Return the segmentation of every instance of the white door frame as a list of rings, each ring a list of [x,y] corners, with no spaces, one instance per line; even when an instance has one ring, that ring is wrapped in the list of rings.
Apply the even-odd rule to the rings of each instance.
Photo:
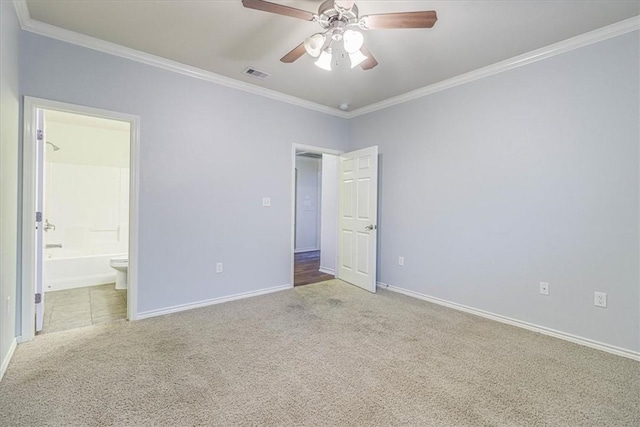
[[[291,241],[290,245],[291,263],[291,274],[290,278],[291,288],[295,285],[294,281],[295,273],[295,225],[296,195],[296,185],[295,181],[296,177],[296,151],[304,151],[322,154],[340,155],[344,153],[344,151],[314,146],[293,143],[292,146],[292,156],[291,179]],[[334,214],[338,217],[338,211]],[[335,253],[339,253],[338,249]],[[338,241],[336,235],[336,242]],[[337,265],[337,258],[336,260],[336,267]]]
[[[129,236],[129,255],[127,299],[127,319],[137,320],[138,254],[139,161],[140,117],[133,115],[39,98],[25,96],[23,108],[23,154],[22,237],[22,300],[21,333],[18,343],[33,340],[35,333],[35,309],[34,305],[35,285],[35,245],[36,149],[34,142],[36,138],[35,118],[37,109],[54,110],[128,122],[130,126],[130,173]]]

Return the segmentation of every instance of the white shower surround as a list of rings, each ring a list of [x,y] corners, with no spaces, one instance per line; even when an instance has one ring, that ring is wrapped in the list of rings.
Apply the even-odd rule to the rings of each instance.
[[[44,259],[90,256],[105,254],[126,253],[128,248],[128,227],[129,169],[124,168],[56,163],[48,163],[46,178],[46,202],[44,218],[56,227],[44,233],[45,244],[53,245],[61,244],[62,248],[45,249]]]

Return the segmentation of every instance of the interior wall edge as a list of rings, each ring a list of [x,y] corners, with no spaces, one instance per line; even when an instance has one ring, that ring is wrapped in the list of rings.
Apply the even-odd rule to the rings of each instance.
[[[21,157],[19,124],[20,118],[20,104],[19,39],[20,29],[18,19],[10,2],[0,2],[0,62],[1,66],[0,79],[0,172],[1,176],[0,183],[0,354],[3,372],[6,367],[15,347],[17,309],[16,305],[19,300],[17,281],[19,268],[19,256],[17,252],[19,233],[17,228],[19,224],[19,162]]]
[[[10,361],[13,356],[14,353],[17,346],[17,340],[15,337],[12,341],[7,353],[4,357],[1,365],[0,366],[0,381],[2,380],[7,369]]]

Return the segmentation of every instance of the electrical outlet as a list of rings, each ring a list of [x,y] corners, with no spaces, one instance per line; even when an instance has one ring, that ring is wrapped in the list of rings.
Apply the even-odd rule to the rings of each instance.
[[[398,259],[398,265],[400,266],[404,266],[404,257],[400,256]]]
[[[271,205],[271,199],[268,197],[264,197],[262,202],[262,206],[265,207],[270,207]]]
[[[216,273],[222,273],[223,271],[223,264],[222,262],[218,262],[217,264],[216,262]]]
[[[594,305],[598,307],[606,308],[607,306],[607,294],[605,293],[599,292],[595,292],[594,295]]]
[[[11,298],[9,295],[6,300],[6,312],[9,313],[11,312],[11,308],[10,304]]]
[[[540,294],[545,295],[549,295],[549,283],[544,282],[540,282],[540,288],[539,290]]]

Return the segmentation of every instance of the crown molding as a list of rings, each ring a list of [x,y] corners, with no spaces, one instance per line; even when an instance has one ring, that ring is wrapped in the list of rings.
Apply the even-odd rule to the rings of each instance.
[[[348,112],[333,108],[238,80],[198,68],[92,37],[34,20],[30,16],[26,0],[13,0],[21,28],[26,31],[135,61],[181,74],[222,85],[334,116],[349,119],[413,100],[435,93],[526,65],[634,31],[640,30],[640,15],[515,57],[427,86]]]
[[[301,107],[346,119],[347,113],[340,110],[248,83],[208,71],[120,45],[31,19],[26,0],[14,0],[14,4],[20,25],[23,30],[54,39],[138,62],[214,83]]]
[[[437,92],[468,83],[529,64],[612,38],[640,29],[640,15],[592,31],[509,59],[427,86],[351,111],[346,114],[348,119],[360,116],[423,97]]]

